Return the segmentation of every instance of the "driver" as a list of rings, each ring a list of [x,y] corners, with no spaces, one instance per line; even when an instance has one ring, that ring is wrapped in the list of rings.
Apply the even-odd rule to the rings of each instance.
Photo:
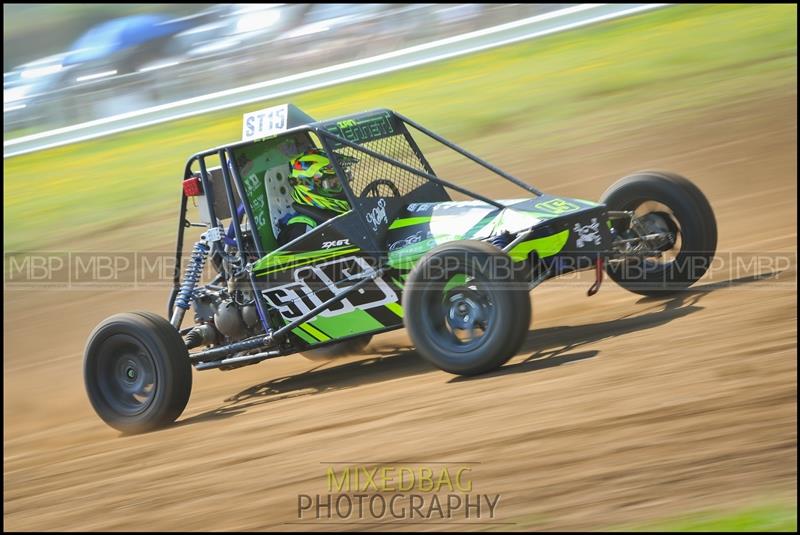
[[[325,152],[317,148],[313,148],[293,157],[290,161],[291,172],[288,180],[292,188],[292,208],[296,211],[285,216],[278,222],[281,228],[278,238],[279,245],[283,245],[309,231],[328,219],[351,210],[343,189],[330,161]]]

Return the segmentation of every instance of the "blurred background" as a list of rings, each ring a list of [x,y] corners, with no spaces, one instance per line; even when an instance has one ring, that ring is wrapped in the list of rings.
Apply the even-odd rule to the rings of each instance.
[[[8,138],[44,131],[272,79],[368,57],[564,8],[565,4],[109,4],[4,4],[4,136]]]
[[[797,5],[784,4],[686,4],[631,11],[616,19],[598,15],[642,5],[528,4],[4,4],[4,356],[4,528],[10,530],[203,531],[291,529],[299,494],[325,493],[325,462],[390,461],[470,462],[476,493],[502,494],[496,520],[507,530],[797,531]],[[586,297],[593,273],[547,282],[532,292],[533,320],[520,353],[497,372],[467,379],[440,372],[417,355],[403,330],[377,335],[364,354],[322,364],[294,356],[232,371],[194,373],[190,404],[175,426],[146,435],[120,436],[97,418],[84,393],[82,359],[89,332],[107,316],[128,310],[165,311],[172,265],[164,263],[161,281],[137,284],[135,256],[172,257],[184,164],[192,153],[241,139],[242,114],[287,102],[320,120],[375,108],[394,109],[547,193],[595,201],[617,179],[642,169],[667,169],[689,177],[707,196],[716,216],[720,239],[713,268],[691,290],[668,298],[641,298],[606,280],[597,296]],[[308,83],[258,86],[243,97],[234,90],[383,54],[394,59],[411,46],[428,54],[438,40],[440,60],[355,80],[313,75]],[[517,198],[519,189],[472,172],[473,167],[442,153],[430,155],[440,176],[493,198]],[[114,269],[83,266],[87,284],[64,275],[76,257],[109,258]],[[159,123],[133,125],[120,118],[159,105]],[[422,523],[409,529],[485,529],[492,527]],[[295,529],[369,529],[377,526],[306,524]],[[28,279],[11,279],[11,263],[27,268]],[[468,41],[475,49],[464,55],[447,55]],[[204,95],[225,91],[222,96],[197,109]],[[63,127],[63,144],[47,147]]]

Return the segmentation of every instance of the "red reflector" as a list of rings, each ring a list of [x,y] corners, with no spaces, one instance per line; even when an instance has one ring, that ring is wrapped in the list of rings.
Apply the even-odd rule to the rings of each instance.
[[[188,197],[203,195],[200,177],[196,176],[183,180],[183,188],[184,194]]]

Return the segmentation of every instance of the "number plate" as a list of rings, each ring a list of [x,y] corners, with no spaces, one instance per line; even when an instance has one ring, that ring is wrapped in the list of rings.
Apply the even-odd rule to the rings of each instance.
[[[286,131],[288,126],[288,104],[282,104],[282,105],[244,114],[243,119],[242,141],[253,140],[263,138]]]

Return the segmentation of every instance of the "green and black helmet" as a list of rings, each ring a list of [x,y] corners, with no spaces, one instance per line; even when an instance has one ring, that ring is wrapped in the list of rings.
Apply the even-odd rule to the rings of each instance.
[[[351,208],[347,200],[341,183],[327,155],[321,149],[313,148],[293,157],[290,162],[291,170],[289,181],[293,187],[292,196],[295,202],[301,204],[341,213],[348,212]]]

